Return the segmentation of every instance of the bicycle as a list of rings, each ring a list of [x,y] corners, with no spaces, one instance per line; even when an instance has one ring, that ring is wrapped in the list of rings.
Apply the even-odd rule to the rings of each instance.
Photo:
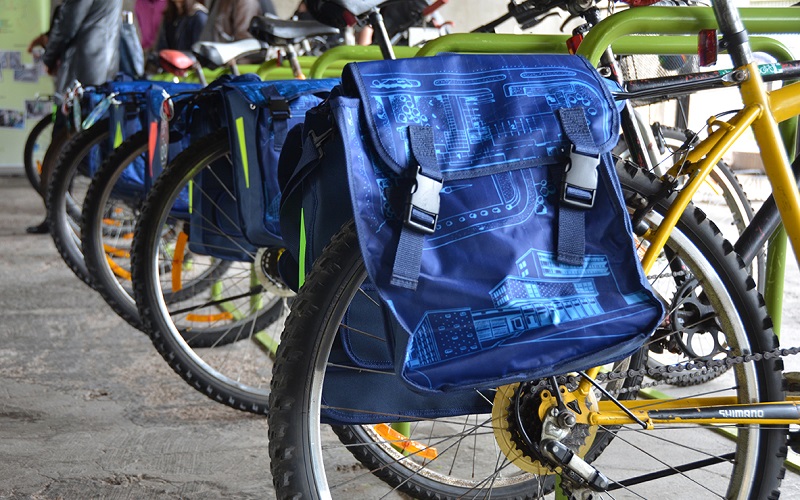
[[[693,192],[745,126],[753,124],[790,240],[800,244],[797,217],[800,213],[800,196],[775,124],[800,112],[797,84],[772,92],[768,102],[757,71],[742,46],[748,43],[737,14],[724,0],[715,4],[723,35],[738,34],[731,46],[746,107],[725,123],[715,118],[713,133],[689,154],[696,173],[677,195],[637,168],[623,168],[620,174],[646,272],[672,308],[670,317],[687,326],[723,338],[725,359],[689,361],[671,369],[691,373],[729,364],[735,368],[715,381],[710,395],[656,401],[626,400],[612,396],[637,394],[648,371],[643,358],[636,356],[614,366],[561,376],[555,383],[545,380],[499,388],[487,401],[487,414],[420,420],[415,431],[393,433],[373,425],[334,427],[328,436],[320,421],[321,410],[328,409],[322,394],[329,353],[353,297],[370,297],[363,285],[365,274],[352,227],[345,227],[314,266],[294,304],[279,350],[273,377],[270,423],[270,454],[277,497],[329,498],[332,493],[375,497],[381,482],[367,486],[368,476],[375,475],[392,489],[423,498],[542,496],[556,489],[555,468],[561,469],[561,488],[582,499],[593,486],[598,492],[625,489],[628,494],[646,497],[665,493],[658,479],[679,476],[682,496],[714,495],[744,498],[777,498],[789,424],[798,424],[796,401],[783,395],[780,356],[797,353],[797,348],[780,350],[762,301],[742,261],[703,214],[688,205]],[[676,13],[661,8],[654,13],[625,12],[600,23],[594,43],[581,46],[593,56],[643,19],[659,19],[658,32],[668,34],[712,26],[715,18],[705,9]],[[595,391],[593,382],[612,382],[596,410],[566,411],[576,419],[574,428],[557,423],[563,411],[556,393],[573,407]],[[541,428],[552,425],[573,441],[571,453],[558,456],[535,448],[546,443]],[[721,432],[732,426],[737,432],[735,440],[711,439],[714,449],[702,450],[707,425]],[[478,463],[471,458],[478,438],[501,451],[483,454]],[[623,470],[610,469],[616,460],[633,469],[660,470],[622,479]],[[453,475],[460,449],[468,447],[461,475]],[[750,30],[765,18],[746,11]],[[347,457],[352,452],[366,469],[348,466]],[[660,463],[654,456],[670,449],[677,452]],[[744,249],[758,249],[769,235],[765,235]],[[607,476],[607,483],[598,485],[595,473]],[[521,431],[516,417],[524,418],[526,432]],[[654,436],[653,441],[637,444],[636,439]],[[654,28],[643,23],[639,27],[645,34]],[[663,425],[667,438],[653,430]],[[338,438],[347,441],[340,449],[334,443]]]
[[[41,181],[41,175],[43,167],[44,158],[52,138],[52,127],[55,120],[56,106],[57,105],[53,104],[53,112],[41,118],[31,130],[26,140],[23,156],[25,173],[27,178],[31,185],[38,193],[42,194]],[[46,100],[51,102],[52,98]]]
[[[152,148],[153,136],[143,132],[131,138],[103,165],[86,198],[82,231],[86,262],[96,280],[96,287],[122,317],[149,334],[168,363],[195,387],[237,409],[259,413],[266,411],[269,364],[278,340],[280,321],[290,293],[273,277],[275,273],[269,267],[279,243],[273,235],[255,230],[245,231],[246,241],[234,226],[240,223],[238,213],[264,213],[264,207],[238,207],[247,198],[258,199],[263,180],[257,156],[262,153],[250,146],[264,139],[260,131],[238,114],[193,137],[201,137],[172,160],[161,176],[152,176],[153,187],[140,190],[138,199],[119,199],[117,186],[122,172]],[[283,98],[274,94],[269,103],[252,101],[245,114],[248,121],[257,109],[268,109],[280,123],[295,123],[306,108],[320,100],[312,94],[329,89],[334,83],[330,80],[314,80],[301,85],[295,80],[286,88],[296,90]],[[292,46],[310,35],[331,33],[332,28],[312,22],[301,23],[269,19],[253,21],[259,37],[272,46]],[[185,192],[191,192],[195,211],[200,204],[220,206],[219,215],[199,222],[173,207]],[[208,189],[194,189],[213,177],[224,178],[226,183],[246,171],[248,181],[212,195]],[[198,252],[187,235],[196,236],[201,231],[229,237],[225,243],[218,242]],[[119,211],[116,220],[128,234],[137,233],[133,241],[117,239],[120,233],[105,222],[115,210]],[[242,83],[263,102],[263,90],[277,90],[282,82],[271,84]],[[205,283],[204,292],[187,296],[178,291],[189,277],[198,289]],[[197,107],[215,106],[213,116],[226,117],[226,107],[220,102],[196,102]],[[361,48],[356,55],[359,59],[380,58],[378,48]],[[294,54],[288,59],[297,76],[302,75],[302,61]],[[225,262],[224,273],[202,273],[207,265]],[[226,245],[238,248],[237,256],[217,256],[216,252]],[[207,338],[217,337],[217,342],[196,342],[199,334]],[[258,228],[259,222],[248,222],[247,229]],[[410,54],[416,49],[404,48]]]

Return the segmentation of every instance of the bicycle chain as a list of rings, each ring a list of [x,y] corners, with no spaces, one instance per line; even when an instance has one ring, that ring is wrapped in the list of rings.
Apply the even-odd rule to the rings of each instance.
[[[626,387],[616,391],[609,391],[614,395],[632,392],[667,383],[664,376],[672,376],[674,381],[676,374],[685,373],[680,377],[691,377],[693,372],[704,370],[714,370],[727,369],[735,365],[768,359],[773,359],[800,354],[800,347],[793,347],[785,348],[777,347],[768,351],[740,356],[733,356],[727,352],[725,359],[713,359],[706,361],[691,361],[656,367],[642,368],[632,368],[627,371],[599,373],[595,381],[602,382],[647,376],[653,378],[661,376],[662,380],[641,384],[631,387]],[[575,376],[570,376],[567,381],[572,382]]]
[[[767,351],[739,356],[733,356],[727,352],[725,359],[714,359],[706,361],[692,361],[656,367],[633,369],[617,372],[607,372],[601,373],[594,379],[598,383],[623,379],[648,376],[654,378],[661,376],[663,379],[617,390],[608,391],[613,395],[617,395],[666,384],[668,383],[665,376],[671,376],[674,381],[677,373],[679,377],[691,377],[699,374],[698,371],[718,370],[727,369],[735,365],[753,361],[760,361],[764,359],[774,359],[799,354],[800,346],[788,348],[777,348]],[[569,385],[576,384],[581,378],[575,374],[559,378],[559,384]],[[547,384],[547,380],[542,380],[539,384]]]
[[[800,347],[783,348],[779,347],[768,351],[740,356],[733,356],[728,352],[724,359],[704,361],[692,361],[670,365],[663,365],[657,368],[630,369],[625,371],[600,373],[595,379],[597,383],[608,381],[646,376],[655,377],[678,373],[687,372],[682,376],[692,377],[691,373],[700,370],[714,370],[727,369],[735,365],[747,362],[784,357],[800,353]],[[647,388],[668,383],[663,378],[650,383],[645,383],[630,387],[608,391],[611,395],[617,395],[629,392],[634,392]],[[576,386],[581,377],[577,375],[570,375],[556,378],[559,385]],[[561,488],[565,496],[572,498],[572,490],[567,483],[562,483]],[[541,379],[536,386],[549,386],[549,379]]]

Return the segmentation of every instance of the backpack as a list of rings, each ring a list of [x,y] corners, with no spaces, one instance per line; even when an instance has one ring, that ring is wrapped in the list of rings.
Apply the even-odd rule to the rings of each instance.
[[[308,112],[302,130],[289,135],[298,142],[286,146],[281,158],[279,177],[285,179],[280,216],[281,233],[290,255],[279,263],[288,284],[297,287],[338,228],[353,217],[372,292],[387,313],[362,319],[386,336],[391,353],[369,358],[344,337],[336,354],[358,366],[390,363],[411,400],[422,394],[452,393],[453,398],[506,384],[567,373],[613,362],[637,352],[661,321],[665,311],[643,275],[632,239],[632,230],[610,152],[618,139],[619,115],[607,84],[583,57],[559,55],[442,55],[437,57],[349,64],[345,69],[341,83],[324,103]],[[392,414],[419,415],[426,407],[397,396]],[[335,407],[346,395],[332,384],[327,396]],[[367,416],[336,414],[330,420],[352,423]],[[359,304],[353,303],[348,314],[358,314]],[[480,404],[474,397],[461,407]]]

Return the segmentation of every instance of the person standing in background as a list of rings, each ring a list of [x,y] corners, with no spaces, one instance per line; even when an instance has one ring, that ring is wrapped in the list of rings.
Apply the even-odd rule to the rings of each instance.
[[[122,2],[118,0],[64,0],[52,22],[47,38],[42,61],[50,75],[54,77],[55,93],[62,94],[73,81],[77,80],[86,86],[100,85],[113,78],[118,71],[119,61],[119,41],[121,24]],[[45,161],[41,177],[42,186],[47,186],[52,172],[46,167],[54,162]],[[54,127],[54,137],[66,125],[64,116],[57,112]],[[40,234],[48,231],[46,221],[36,226],[29,227],[26,232]]]
[[[56,77],[55,85],[57,93],[62,93],[73,80],[78,80],[84,85],[99,85],[114,77],[118,69],[118,52],[122,5],[119,0],[65,0],[53,21],[42,60],[49,74]]]
[[[202,32],[207,22],[208,12],[206,8],[196,0],[169,0],[163,19],[155,49],[156,52],[165,49],[170,49],[187,51],[191,49],[192,45],[199,40]]]
[[[143,49],[146,53],[152,49],[156,43],[159,33],[159,28],[161,24],[163,16],[168,4],[168,0],[136,0],[134,14],[139,26],[141,41]]]
[[[271,0],[214,0],[209,9],[208,21],[200,37],[200,41],[225,42],[230,42],[253,37],[248,32],[251,19],[255,16],[266,13],[275,15],[275,10]]]

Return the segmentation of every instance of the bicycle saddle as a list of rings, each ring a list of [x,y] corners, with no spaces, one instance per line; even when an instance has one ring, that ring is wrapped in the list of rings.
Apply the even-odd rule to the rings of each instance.
[[[259,40],[253,39],[245,39],[233,42],[197,42],[192,46],[192,50],[201,60],[203,64],[213,69],[214,68],[226,65],[238,58],[251,54],[260,52],[269,49],[268,45]]]
[[[295,44],[309,37],[333,35],[340,33],[338,29],[316,21],[304,20],[286,20],[263,16],[256,16],[252,20],[248,31],[257,39],[275,45]]]
[[[192,54],[178,50],[168,49],[164,49],[159,52],[159,62],[163,69],[178,76],[184,76],[193,67],[196,62],[196,58]]]
[[[343,29],[347,26],[353,26],[356,22],[356,18],[362,16],[376,8],[385,8],[393,5],[405,11],[407,6],[405,2],[399,3],[394,0],[304,0],[308,10],[315,19],[328,25],[337,27]]]
[[[338,5],[348,11],[355,16],[360,16],[388,2],[385,0],[328,0],[337,5]]]

